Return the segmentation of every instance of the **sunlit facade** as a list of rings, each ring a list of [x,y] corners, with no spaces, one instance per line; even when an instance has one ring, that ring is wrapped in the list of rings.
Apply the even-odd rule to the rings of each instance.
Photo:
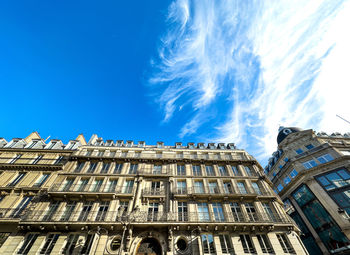
[[[301,238],[310,254],[350,254],[350,186],[350,133],[342,135],[338,133],[329,135],[322,132],[316,134],[313,130],[303,130],[296,128],[281,128],[278,137],[278,149],[270,159],[265,171],[274,186],[275,192],[279,194],[285,204],[288,213],[298,225],[302,232]]]
[[[49,144],[42,144],[40,148],[30,148],[31,140],[25,143],[24,147],[12,148],[5,140],[0,153],[2,173],[0,177],[2,194],[1,208],[6,208],[0,219],[0,254],[174,254],[307,254],[298,235],[299,230],[284,211],[282,201],[276,196],[257,161],[243,150],[236,149],[233,144],[194,144],[167,146],[160,142],[153,146],[140,142],[103,140],[94,135],[87,144],[81,136],[67,145],[49,149]],[[32,161],[12,161],[20,152],[33,154]],[[44,161],[47,152],[55,161],[62,157],[60,163]],[[17,178],[22,172],[26,172],[25,177]],[[33,163],[40,153],[39,162]],[[11,173],[15,167],[17,172]],[[30,200],[22,200],[29,196]]]

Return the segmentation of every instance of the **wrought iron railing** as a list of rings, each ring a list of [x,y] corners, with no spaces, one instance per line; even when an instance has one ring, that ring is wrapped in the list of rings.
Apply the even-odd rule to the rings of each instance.
[[[173,223],[185,222],[194,223],[214,223],[212,222],[230,223],[292,223],[287,216],[284,217],[277,214],[271,214],[255,213],[254,216],[243,215],[242,213],[234,214],[230,212],[223,212],[219,214],[190,212],[188,213],[169,213],[157,212],[139,211],[135,213],[129,214],[125,212],[115,211],[89,211],[75,212],[68,215],[65,211],[57,212],[48,216],[47,217],[48,211],[38,210],[28,211],[20,217],[23,222],[38,222],[42,223],[67,222],[106,222],[110,223],[112,222],[117,223],[121,221],[128,221],[138,223],[156,222]]]
[[[149,195],[150,196],[164,196],[165,194],[165,189],[163,188],[144,188],[142,191],[142,195],[145,196]]]
[[[54,184],[49,190],[49,192],[60,192],[65,193],[69,192],[82,193],[104,193],[131,194],[133,191],[133,186],[115,186],[111,184],[107,183],[102,185],[94,184],[78,184],[70,185],[58,184]]]
[[[219,186],[217,187],[203,186],[198,186],[196,187],[192,187],[186,188],[182,187],[176,188],[175,189],[173,193],[176,195],[187,195],[191,194],[202,195],[221,195],[225,196],[230,195],[249,196],[256,195],[271,195],[271,193],[267,191],[263,190],[260,190],[260,192],[250,191],[251,190],[246,190],[246,192],[235,192],[232,188],[230,189],[226,189],[223,187],[219,188]]]

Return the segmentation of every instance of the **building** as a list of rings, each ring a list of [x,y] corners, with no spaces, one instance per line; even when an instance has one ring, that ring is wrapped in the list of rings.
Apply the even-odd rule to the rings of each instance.
[[[277,138],[278,149],[270,159],[268,164],[265,168],[265,172],[273,184],[275,190],[284,202],[288,213],[294,220],[302,231],[301,239],[310,254],[350,254],[350,224],[349,220],[350,210],[350,134],[335,133],[328,135],[323,132],[317,134],[312,130],[302,130],[294,127],[286,128],[281,127]]]
[[[153,146],[143,142],[121,141],[103,140],[94,134],[86,145],[84,137],[79,137],[76,149],[72,152],[69,145],[51,153],[65,157],[64,164],[57,168],[54,163],[50,165],[46,164],[42,173],[50,174],[50,178],[36,190],[30,203],[15,218],[11,213],[0,219],[1,229],[0,254],[122,254],[126,255],[165,254],[308,254],[298,236],[299,230],[284,211],[282,202],[273,191],[258,162],[244,150],[239,150],[232,144],[217,144],[190,143],[185,146],[178,142],[173,146],[165,146],[161,141]],[[7,155],[2,162],[1,189],[5,191],[0,207],[18,208],[18,204],[8,203],[9,197],[19,189],[18,193],[27,196],[22,187],[33,189],[34,177],[16,183],[12,191],[6,191],[6,186],[14,181],[4,178],[13,167],[24,169],[30,173],[37,171],[34,165],[39,165],[44,156],[35,164],[16,161],[10,161],[21,151],[31,153],[29,146],[14,149],[4,141],[0,156]],[[49,144],[36,153],[50,153],[46,148]]]

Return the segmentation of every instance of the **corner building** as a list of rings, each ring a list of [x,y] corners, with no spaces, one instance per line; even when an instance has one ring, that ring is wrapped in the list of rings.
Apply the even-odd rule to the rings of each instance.
[[[338,133],[328,134],[321,132],[317,133],[310,129],[306,130],[293,127],[281,127],[277,138],[278,149],[269,160],[269,164],[265,168],[265,172],[273,184],[275,191],[282,199],[288,213],[294,220],[302,231],[301,239],[311,255],[324,254],[350,254],[350,168],[350,133],[342,134]]]
[[[299,238],[299,230],[284,211],[282,202],[271,189],[269,180],[264,175],[261,167],[254,158],[243,150],[236,149],[234,144],[196,144],[190,143],[185,146],[177,142],[175,146],[165,146],[161,141],[152,147],[143,142],[123,141],[103,140],[94,134],[86,145],[82,139],[79,147],[71,153],[63,168],[55,172],[55,177],[47,189],[43,190],[22,214],[16,225],[16,229],[11,232],[0,248],[0,254],[122,254],[126,255],[169,254],[308,254]]]

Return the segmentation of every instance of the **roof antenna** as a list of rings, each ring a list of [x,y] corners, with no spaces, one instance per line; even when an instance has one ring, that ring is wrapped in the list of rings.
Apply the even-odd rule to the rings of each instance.
[[[350,124],[350,122],[344,118],[338,115],[335,115],[338,117],[343,120],[349,124]]]
[[[44,140],[45,144],[46,142],[51,136],[50,135]]]

